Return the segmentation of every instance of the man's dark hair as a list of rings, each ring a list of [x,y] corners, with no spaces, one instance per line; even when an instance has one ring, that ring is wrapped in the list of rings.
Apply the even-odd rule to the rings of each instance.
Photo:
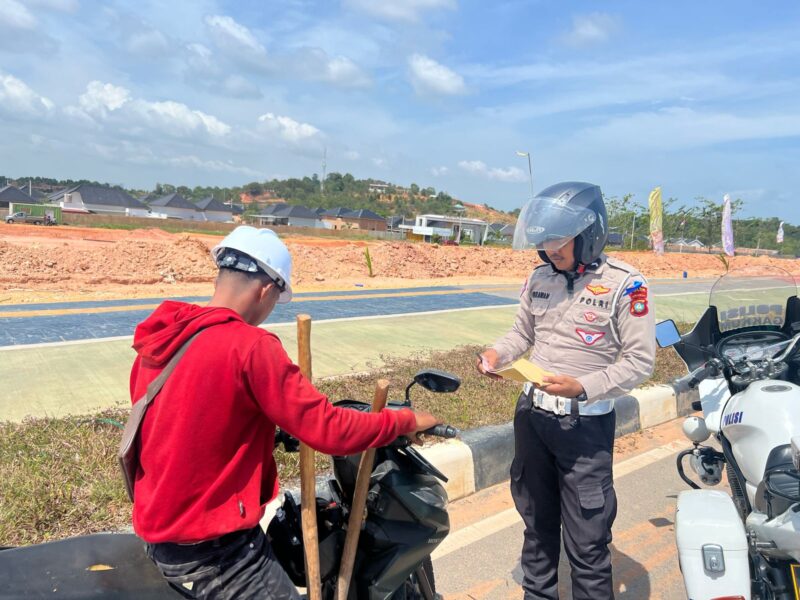
[[[223,267],[219,269],[218,277],[232,280],[237,277],[240,282],[245,282],[258,281],[261,285],[265,286],[270,283],[276,283],[267,274],[260,271],[256,272],[248,272],[236,269]]]

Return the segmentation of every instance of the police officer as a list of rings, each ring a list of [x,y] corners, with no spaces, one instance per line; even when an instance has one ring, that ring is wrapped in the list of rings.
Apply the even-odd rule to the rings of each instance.
[[[627,393],[652,374],[655,355],[654,315],[645,280],[635,268],[602,253],[608,236],[607,215],[600,188],[589,183],[567,182],[548,187],[522,207],[513,237],[515,249],[535,247],[544,263],[535,268],[522,289],[520,306],[512,329],[479,357],[478,370],[485,374],[516,359],[531,349],[531,360],[554,375],[546,377],[542,386],[527,384],[519,398],[514,417],[515,455],[511,468],[511,494],[525,525],[521,564],[524,574],[523,586],[526,599],[558,599],[557,571],[562,537],[571,568],[574,600],[602,600],[614,598],[609,542],[617,508],[612,476],[612,459],[615,424],[614,399]]]

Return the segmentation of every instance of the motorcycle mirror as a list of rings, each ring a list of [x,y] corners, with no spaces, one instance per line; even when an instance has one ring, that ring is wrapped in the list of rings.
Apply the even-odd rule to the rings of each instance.
[[[681,336],[673,320],[669,319],[658,323],[655,328],[656,330],[656,340],[660,348],[665,348],[673,346],[681,341]]]
[[[460,387],[461,381],[457,376],[437,369],[429,369],[417,373],[414,377],[414,382],[431,391],[437,393],[448,393],[456,391]]]

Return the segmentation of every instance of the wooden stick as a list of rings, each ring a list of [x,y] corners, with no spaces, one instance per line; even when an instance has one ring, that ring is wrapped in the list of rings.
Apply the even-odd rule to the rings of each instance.
[[[300,447],[301,505],[301,518],[304,548],[307,596],[308,600],[322,600],[321,579],[316,506],[315,463],[315,453],[314,449],[301,442]],[[310,382],[312,375],[311,348],[310,344],[311,324],[311,317],[306,314],[299,314],[296,318],[297,323],[298,363],[301,372]]]
[[[370,448],[363,452],[361,458],[353,495],[344,548],[338,578],[336,599],[341,600],[346,600],[348,595],[365,508],[370,479],[374,464],[375,448]],[[381,378],[377,383],[371,410],[375,413],[380,412],[387,404],[389,382]]]

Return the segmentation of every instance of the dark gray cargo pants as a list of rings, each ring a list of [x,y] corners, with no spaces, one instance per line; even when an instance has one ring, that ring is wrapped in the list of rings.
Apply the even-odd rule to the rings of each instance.
[[[615,425],[615,412],[600,416],[584,416],[576,423],[571,416],[560,416],[532,407],[529,398],[523,394],[517,404],[514,421],[515,441],[515,456],[511,468],[511,494],[525,525],[521,564],[524,576],[523,585],[526,600],[558,600],[558,567],[562,530],[565,550],[571,565],[573,600],[609,600],[614,598],[610,550],[611,528],[616,515],[617,505],[612,476],[612,459]]]
[[[182,545],[170,543],[147,544],[147,554],[155,563],[171,586],[187,598],[218,599],[238,599],[300,600],[299,593],[275,557],[271,547],[262,530],[258,526],[252,529],[236,532],[214,540],[192,545]]]

